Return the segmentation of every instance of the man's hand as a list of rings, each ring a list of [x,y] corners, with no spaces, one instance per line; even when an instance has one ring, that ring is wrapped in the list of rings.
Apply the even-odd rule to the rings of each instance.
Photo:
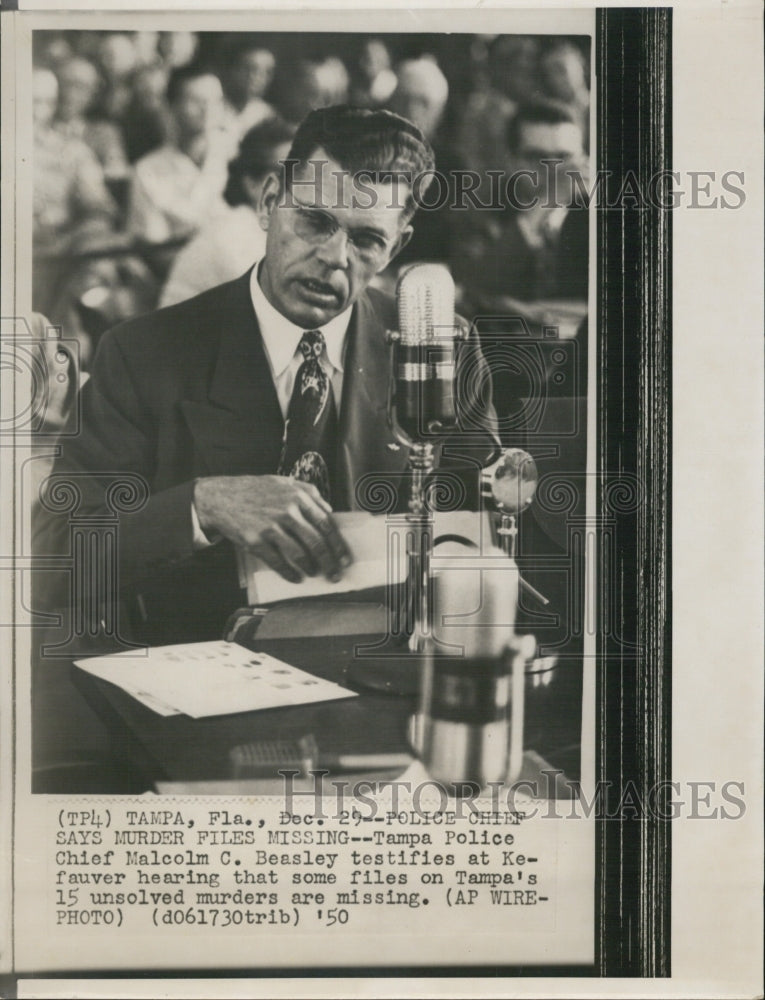
[[[352,563],[351,553],[332,516],[332,510],[314,486],[288,477],[264,475],[260,476],[227,476],[203,478],[196,481],[194,489],[194,504],[200,525],[207,532],[217,532],[238,545],[251,551],[286,580],[299,583],[305,576],[313,576],[320,572],[333,582],[339,580],[343,569]]]

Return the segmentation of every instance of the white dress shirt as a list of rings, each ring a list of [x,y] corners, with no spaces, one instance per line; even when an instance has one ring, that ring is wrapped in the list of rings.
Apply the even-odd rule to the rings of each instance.
[[[304,359],[298,347],[305,329],[290,322],[268,301],[258,281],[259,264],[252,269],[250,287],[253,305],[283,416],[286,417],[297,372]],[[338,411],[342,400],[343,370],[346,337],[351,314],[351,306],[319,329],[325,338],[325,349],[319,361],[330,378]]]
[[[250,288],[251,297],[282,414],[286,418],[297,372],[304,359],[298,347],[305,329],[292,323],[277,310],[267,299],[258,280],[260,261],[251,271]],[[352,307],[350,307],[318,329],[324,335],[325,349],[319,362],[329,376],[338,412],[341,405],[346,342]],[[203,548],[212,543],[201,529],[195,508],[192,503],[193,544],[195,548]]]

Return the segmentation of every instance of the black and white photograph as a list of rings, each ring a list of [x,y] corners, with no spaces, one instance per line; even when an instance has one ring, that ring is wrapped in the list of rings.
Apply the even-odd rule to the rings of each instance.
[[[256,727],[265,744],[314,739],[320,755],[401,755],[411,751],[406,728],[419,692],[422,656],[432,639],[437,655],[500,656],[512,637],[528,636],[525,743],[564,779],[580,779],[587,453],[589,165],[591,35],[420,35],[80,32],[34,32],[33,307],[40,330],[61,329],[51,360],[61,369],[58,443],[38,462],[32,553],[52,561],[33,576],[33,608],[58,617],[40,638],[33,715],[33,790],[41,792],[139,792],[164,784],[232,781],[230,756]],[[360,691],[359,699],[324,702],[333,689],[291,678],[279,710],[255,717],[239,711],[244,686],[216,722],[198,726],[169,691],[146,691],[177,712],[162,715],[81,662],[73,676],[61,660],[126,654],[128,687],[160,680],[160,666],[134,649],[172,646],[182,688],[195,643],[233,641]],[[465,759],[450,778],[504,778],[500,765]],[[399,575],[389,543],[404,546],[409,563]],[[271,708],[270,680],[263,677],[263,708]],[[472,552],[496,569],[483,573]]]
[[[754,704],[763,682],[737,629],[761,636],[761,613],[739,609],[762,589],[750,563],[758,500],[718,538],[721,481],[762,492],[737,463],[745,448],[716,429],[703,450],[687,436],[716,406],[703,384],[688,407],[689,372],[714,366],[682,310],[711,291],[686,264],[713,236],[692,234],[714,220],[752,248],[745,265],[726,262],[720,278],[752,280],[751,312],[763,314],[754,211],[762,208],[761,137],[720,157],[708,124],[722,112],[714,101],[690,101],[694,49],[714,53],[699,92],[730,94],[720,68],[763,15],[732,3],[716,50],[707,23],[694,22],[686,7],[262,12],[3,10],[3,422],[4,599],[3,834],[9,845],[0,950],[3,996],[101,996],[196,995],[361,995],[479,994],[523,976],[524,995],[599,995],[612,978],[631,983],[629,996],[669,995],[675,980],[693,996],[755,996],[760,914],[750,898],[763,864],[752,840],[762,825],[754,718],[723,703]],[[695,983],[686,951],[700,944],[678,918],[695,877],[719,903],[718,920],[748,916],[730,956],[746,956]],[[688,720],[720,742],[737,717],[748,748],[741,756],[688,754]],[[747,880],[710,872],[730,851],[734,843]],[[728,638],[699,641],[702,607]],[[696,592],[712,560],[720,584]],[[738,384],[753,394],[751,351]],[[678,709],[696,658],[698,681]],[[689,107],[705,127],[679,124]],[[694,836],[699,857],[677,845]]]

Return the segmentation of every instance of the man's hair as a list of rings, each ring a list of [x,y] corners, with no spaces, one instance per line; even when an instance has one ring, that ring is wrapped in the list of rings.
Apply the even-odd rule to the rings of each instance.
[[[566,103],[549,100],[529,103],[522,105],[513,117],[508,125],[506,137],[508,149],[515,152],[519,147],[522,126],[542,124],[548,125],[569,124],[580,124],[573,111]]]
[[[431,146],[419,128],[408,120],[390,111],[365,109],[341,105],[311,111],[299,126],[290,149],[289,159],[304,165],[319,148],[350,173],[381,173],[392,171],[405,173],[411,185],[419,174],[431,175],[435,168],[435,157]],[[416,210],[416,204],[411,192],[404,208],[404,219],[410,218]],[[423,182],[423,190],[427,189],[427,182]]]
[[[210,66],[203,63],[193,63],[189,65],[178,67],[172,71],[169,77],[166,93],[166,101],[171,105],[179,99],[186,84],[195,79],[206,76],[218,76]]]
[[[249,203],[242,181],[245,176],[258,179],[277,169],[278,165],[275,155],[277,147],[291,141],[295,134],[295,127],[275,116],[253,127],[245,134],[240,143],[237,155],[228,165],[228,179],[224,194],[225,200],[232,206]]]

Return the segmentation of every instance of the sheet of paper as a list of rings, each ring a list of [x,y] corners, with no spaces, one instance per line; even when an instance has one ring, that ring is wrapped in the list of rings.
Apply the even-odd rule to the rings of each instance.
[[[136,700],[152,711],[164,717],[169,717],[175,715],[182,714],[179,709],[174,708],[161,701],[147,692],[139,689],[131,689],[127,686],[123,684],[122,689]]]
[[[308,577],[298,584],[286,581],[249,552],[240,554],[240,567],[243,576],[242,585],[247,586],[249,604],[269,604],[279,601],[336,593],[342,593],[401,583],[407,574],[406,541],[407,526],[405,521],[359,511],[335,513],[335,518],[355,560],[336,584],[321,576]],[[434,536],[458,535],[468,539],[482,550],[491,543],[488,516],[473,512],[458,511],[437,513],[434,518]]]
[[[140,655],[130,652],[75,661],[78,667],[123,689],[156,711],[156,701],[166,709],[175,710],[195,718],[354,697],[354,693],[333,683],[314,676],[263,653],[253,653],[241,646],[223,641],[150,648]]]

